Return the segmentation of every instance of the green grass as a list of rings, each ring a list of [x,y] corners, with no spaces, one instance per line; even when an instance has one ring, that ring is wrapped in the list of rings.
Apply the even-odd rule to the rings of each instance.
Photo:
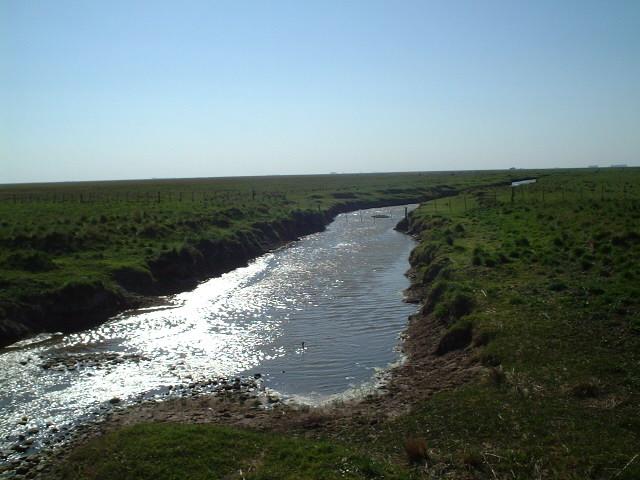
[[[72,454],[68,462],[52,475],[56,478],[73,480],[80,479],[148,479],[152,480],[187,479],[193,480],[234,479],[261,480],[274,479],[387,479],[402,478],[397,467],[376,462],[334,442],[314,441],[270,434],[205,425],[144,424],[126,428],[91,441],[88,445]]]
[[[640,461],[623,467],[640,452],[640,328],[640,226],[639,169],[551,175],[517,192],[512,203],[508,189],[485,189],[467,194],[465,209],[463,197],[451,198],[451,208],[426,202],[413,216],[413,225],[422,230],[420,244],[414,255],[418,278],[428,290],[426,311],[431,311],[454,332],[471,324],[476,347],[473,354],[488,370],[485,379],[416,404],[411,413],[390,426],[382,443],[393,444],[409,434],[425,437],[430,447],[440,451],[458,478],[471,473],[476,478],[640,478]],[[456,309],[461,295],[469,295],[474,308]]]

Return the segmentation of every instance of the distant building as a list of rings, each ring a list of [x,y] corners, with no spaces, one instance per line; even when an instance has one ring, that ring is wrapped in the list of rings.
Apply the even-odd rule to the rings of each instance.
[[[623,168],[627,167],[627,164],[611,164],[610,168]]]

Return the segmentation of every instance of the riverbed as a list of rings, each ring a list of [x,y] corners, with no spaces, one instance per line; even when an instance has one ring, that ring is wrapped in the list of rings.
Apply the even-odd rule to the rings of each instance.
[[[404,214],[404,206],[339,214],[324,232],[313,234],[254,260],[249,265],[204,282],[192,291],[163,298],[161,306],[126,312],[93,329],[73,334],[44,334],[3,349],[0,358],[0,448],[6,451],[18,443],[28,447],[27,454],[61,438],[63,432],[98,418],[115,405],[125,406],[145,398],[165,398],[190,386],[201,386],[224,377],[260,376],[260,387],[287,399],[316,404],[368,391],[377,381],[379,372],[400,359],[399,336],[416,306],[403,303],[403,291],[410,285],[404,274],[409,267],[408,258],[415,241],[392,229]]]

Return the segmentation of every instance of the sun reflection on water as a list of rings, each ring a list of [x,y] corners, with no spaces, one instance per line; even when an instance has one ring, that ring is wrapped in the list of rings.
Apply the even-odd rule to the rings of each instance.
[[[396,347],[398,335],[415,307],[402,303],[402,291],[409,285],[404,275],[413,241],[392,229],[404,207],[397,207],[392,213],[394,218],[371,221],[369,212],[341,215],[324,232],[307,236],[302,240],[261,257],[249,265],[203,283],[194,290],[165,298],[165,305],[120,314],[108,322],[87,331],[66,335],[46,335],[5,350],[0,359],[0,438],[16,433],[16,424],[23,415],[29,417],[29,425],[70,424],[98,409],[115,396],[126,401],[138,394],[165,386],[245,373],[261,372],[269,386],[286,394],[315,402],[349,391],[356,391],[372,378],[375,368],[383,367],[397,359]],[[40,366],[47,361],[52,365],[47,370]]]

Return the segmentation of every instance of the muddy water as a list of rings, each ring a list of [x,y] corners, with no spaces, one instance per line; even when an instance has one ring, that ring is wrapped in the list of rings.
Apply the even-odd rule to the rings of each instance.
[[[404,213],[404,207],[340,214],[326,231],[309,236],[257,259],[248,266],[202,283],[193,291],[167,297],[165,306],[122,313],[101,326],[79,333],[40,336],[2,350],[0,357],[0,450],[19,443],[34,451],[75,425],[98,416],[117,398],[119,405],[128,405],[143,396],[166,395],[174,385],[187,385],[222,377],[260,373],[265,386],[285,396],[313,403],[360,391],[371,385],[377,371],[398,360],[398,337],[415,307],[402,302],[402,292],[407,286],[408,256],[415,242],[392,229]],[[373,214],[387,214],[392,218],[373,218]]]

